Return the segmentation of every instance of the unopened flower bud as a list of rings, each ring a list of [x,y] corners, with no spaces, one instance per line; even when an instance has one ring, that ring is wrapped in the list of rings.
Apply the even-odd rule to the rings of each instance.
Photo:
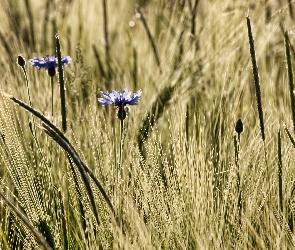
[[[243,123],[241,119],[239,118],[236,123],[235,127],[235,131],[239,134],[243,132]]]
[[[25,59],[20,55],[18,55],[17,59],[17,63],[20,67],[24,67],[26,63]]]

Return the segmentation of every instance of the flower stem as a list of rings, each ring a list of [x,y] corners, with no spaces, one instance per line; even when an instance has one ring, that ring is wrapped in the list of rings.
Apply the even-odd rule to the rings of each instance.
[[[54,86],[53,77],[50,77],[51,81],[51,92],[52,98],[51,102],[52,112],[51,110],[52,121],[53,123],[54,108]]]
[[[119,162],[118,167],[120,168],[116,170],[118,171],[117,172],[117,180],[118,182],[119,169],[121,170],[119,171],[122,171],[122,155],[124,140],[124,120],[122,119],[120,119],[120,145],[119,158]]]
[[[51,102],[51,106],[52,110],[51,111],[51,115],[52,119],[51,120],[53,124],[54,110],[54,83],[53,76],[50,77],[51,81],[51,96],[52,94],[51,98],[52,96],[51,100],[52,98]],[[50,161],[49,165],[52,166],[53,156],[53,148],[52,139],[50,142]]]
[[[26,66],[21,66],[22,69],[25,77],[25,79],[27,90],[28,97],[29,101],[29,105],[32,106],[31,98],[30,96],[30,92],[28,78],[27,73],[25,67]]]
[[[30,95],[30,91],[28,77],[25,66],[24,64],[23,66],[21,66],[23,72],[25,77],[25,79],[27,90],[28,97],[29,103],[29,104],[32,108],[32,103]],[[30,130],[32,134],[34,139],[38,146],[38,142],[36,136],[35,122],[33,114],[31,117],[32,117],[32,122],[29,122],[29,124]]]

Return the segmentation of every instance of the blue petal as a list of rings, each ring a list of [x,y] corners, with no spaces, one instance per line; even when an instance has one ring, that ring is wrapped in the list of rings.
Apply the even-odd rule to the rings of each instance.
[[[28,61],[32,64],[30,65],[36,67],[40,69],[41,68],[47,69],[52,68],[54,68],[58,66],[58,61],[56,57],[54,56],[46,56],[46,57],[41,59],[37,58],[33,58]],[[62,66],[64,66],[68,64],[72,61],[71,57],[67,56],[63,58],[62,59]]]
[[[103,106],[105,106],[113,103],[112,102],[112,101],[106,98],[98,98],[98,101],[102,103]]]
[[[131,91],[130,93],[126,87],[121,94],[119,91],[115,90],[110,93],[101,91],[101,92],[103,96],[102,98],[98,98],[98,101],[102,103],[103,106],[107,105],[112,104],[116,106],[123,106],[123,107],[127,105],[134,105],[138,102],[142,92],[140,90],[133,94],[132,98],[131,96]]]
[[[62,58],[62,66],[64,66],[72,62],[72,60],[70,56],[65,56],[67,57]]]
[[[126,101],[125,104],[134,105],[136,105],[139,100],[140,97],[142,92],[140,89],[138,92],[137,90],[137,92],[133,94],[133,96]]]

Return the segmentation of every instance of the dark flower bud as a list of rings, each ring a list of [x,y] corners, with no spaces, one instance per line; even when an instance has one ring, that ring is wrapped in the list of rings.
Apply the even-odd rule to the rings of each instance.
[[[20,67],[24,67],[26,63],[25,59],[20,55],[18,55],[17,59],[17,63]]]
[[[126,112],[123,106],[120,106],[118,112],[117,116],[120,120],[124,120],[126,117]]]
[[[51,77],[55,76],[56,72],[55,67],[50,67],[52,68],[48,68],[47,71],[48,75]]]
[[[239,134],[243,132],[243,123],[241,119],[239,118],[236,123],[235,127],[235,131]]]

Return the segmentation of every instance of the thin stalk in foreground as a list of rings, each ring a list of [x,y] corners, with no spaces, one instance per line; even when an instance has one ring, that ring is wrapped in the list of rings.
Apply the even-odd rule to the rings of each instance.
[[[58,75],[60,91],[61,107],[62,125],[62,129],[65,134],[67,130],[66,107],[65,92],[64,80],[63,69],[61,54],[60,43],[58,34],[56,34],[56,51],[58,62]]]
[[[107,0],[103,0],[103,22],[104,30],[105,48],[105,57],[107,68],[108,66],[107,75],[107,76],[109,80],[111,76],[110,63],[110,52],[109,54],[110,48],[109,36],[108,25],[108,17],[107,4]],[[109,87],[108,85],[107,87]]]
[[[161,65],[159,57],[157,50],[157,48],[151,33],[145,18],[139,7],[136,9],[139,14],[140,14],[140,18],[143,24],[148,36],[149,40],[151,44],[152,48],[156,61],[158,67],[160,71],[160,73],[162,72]]]
[[[122,156],[123,146],[123,142],[124,126],[124,120],[122,119],[120,119],[120,147],[119,158],[119,162],[118,167],[120,167],[117,170],[117,181],[119,180],[118,177],[119,177],[118,174],[120,168],[120,171],[122,171]]]
[[[290,48],[289,39],[287,31],[284,32],[285,51],[286,60],[288,76],[289,89],[291,106],[292,117],[293,127],[293,131],[295,131],[295,106],[294,87],[294,83],[292,67],[291,58]]]
[[[52,120],[53,122],[54,110],[54,81],[52,76],[50,77],[51,85],[51,110],[52,108],[51,113]]]
[[[17,59],[17,63],[21,68],[24,74],[27,91],[28,98],[29,102],[29,104],[32,108],[32,103],[30,94],[30,90],[28,78],[27,72],[25,67],[26,63],[25,59],[20,55],[18,55]],[[29,122],[30,131],[33,137],[35,142],[39,149],[39,143],[36,136],[36,130],[34,117],[31,113],[32,122]]]
[[[282,160],[281,143],[281,132],[279,128],[278,133],[278,191],[279,205],[279,209],[283,214],[283,195],[282,178]]]
[[[242,210],[242,196],[240,182],[241,182],[240,177],[239,157],[240,149],[240,136],[243,131],[243,123],[241,119],[238,119],[235,126],[235,131],[236,131],[238,135],[237,138],[235,134],[234,139],[235,157],[236,170],[237,172],[237,184],[238,200],[238,204],[239,220],[239,224],[241,224]]]

